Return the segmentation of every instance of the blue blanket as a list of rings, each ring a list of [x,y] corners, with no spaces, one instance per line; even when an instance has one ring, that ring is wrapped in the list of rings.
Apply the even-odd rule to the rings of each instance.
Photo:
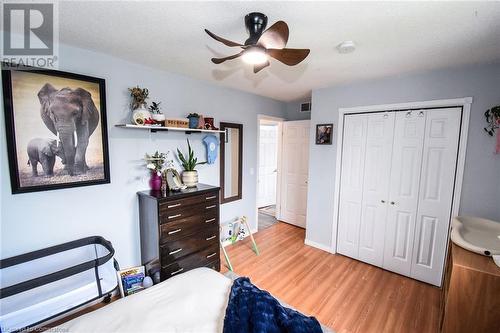
[[[229,300],[225,315],[223,333],[321,333],[322,331],[320,324],[314,317],[308,317],[294,310],[284,307],[273,297],[268,292],[261,290],[251,283],[249,279],[244,277],[240,277],[235,280],[231,289]]]

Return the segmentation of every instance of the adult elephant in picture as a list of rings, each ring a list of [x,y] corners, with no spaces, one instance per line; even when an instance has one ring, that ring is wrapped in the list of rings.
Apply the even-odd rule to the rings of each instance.
[[[58,90],[54,88],[51,84],[46,83],[38,93],[38,97],[41,104],[41,117],[44,123],[50,131],[57,135],[63,147],[66,163],[66,167],[70,175],[85,173],[88,169],[85,158],[86,152],[90,137],[98,125],[99,119],[99,113],[91,98],[91,94],[84,89],[80,88],[73,90],[69,88],[65,88]]]

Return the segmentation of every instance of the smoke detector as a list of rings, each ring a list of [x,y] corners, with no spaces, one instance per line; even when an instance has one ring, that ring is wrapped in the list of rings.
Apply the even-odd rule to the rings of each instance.
[[[336,50],[337,49],[339,53],[344,54],[351,53],[355,51],[356,45],[353,41],[344,41],[336,46]]]

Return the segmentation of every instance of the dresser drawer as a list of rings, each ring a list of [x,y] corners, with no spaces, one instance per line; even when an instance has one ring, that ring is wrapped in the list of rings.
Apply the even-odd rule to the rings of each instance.
[[[207,212],[204,214],[195,215],[173,220],[167,223],[160,224],[160,243],[163,244],[163,243],[177,240],[193,234],[197,232],[201,229],[205,229],[214,227],[218,227],[219,223],[217,211],[213,211],[211,212]]]
[[[218,192],[210,192],[205,194],[187,197],[181,199],[173,200],[163,201],[159,203],[159,211],[160,215],[172,215],[169,213],[173,210],[184,210],[182,209],[188,206],[201,205],[207,204],[208,206],[213,205],[218,205],[219,199]]]
[[[187,237],[174,241],[172,241],[160,246],[161,265],[164,267],[170,264],[180,258],[198,251],[207,249],[208,248],[213,248],[218,249],[219,245],[219,229],[217,225]]]
[[[210,214],[218,214],[219,208],[218,203],[214,202],[207,202],[205,203],[201,203],[188,207],[172,209],[167,211],[160,215],[160,223],[167,223],[178,220],[188,217],[192,216],[196,216]]]
[[[216,267],[220,257],[219,247],[211,246],[211,247],[195,253],[176,261],[165,267],[162,267],[161,272],[161,279],[162,281],[171,277],[178,274],[188,271],[195,268],[202,267]]]

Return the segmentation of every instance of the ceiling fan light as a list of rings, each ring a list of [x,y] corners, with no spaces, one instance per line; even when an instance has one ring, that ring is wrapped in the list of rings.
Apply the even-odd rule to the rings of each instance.
[[[254,47],[256,48],[251,48],[246,50],[242,56],[242,59],[245,63],[255,65],[263,64],[268,60],[268,56],[264,50],[260,48]]]

